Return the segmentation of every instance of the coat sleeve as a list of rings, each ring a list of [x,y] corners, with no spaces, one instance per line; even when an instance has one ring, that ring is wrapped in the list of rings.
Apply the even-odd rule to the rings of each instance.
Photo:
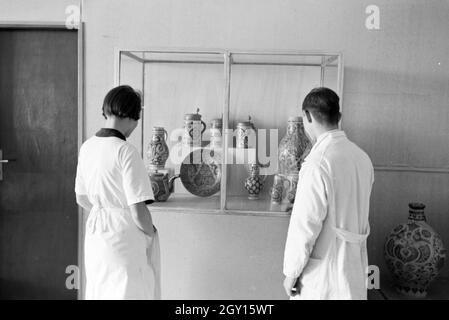
[[[152,188],[147,171],[146,171],[144,163],[136,149],[129,145],[125,145],[121,150],[121,156],[120,154],[122,169],[123,186],[128,206],[141,202],[154,199]]]
[[[296,278],[300,276],[307,263],[314,246],[317,238],[321,231],[324,220],[327,214],[327,202],[326,189],[324,181],[323,171],[317,164],[311,163],[304,163],[299,175],[298,183],[295,200],[292,211],[287,237],[284,255],[284,262],[283,271],[285,276]]]

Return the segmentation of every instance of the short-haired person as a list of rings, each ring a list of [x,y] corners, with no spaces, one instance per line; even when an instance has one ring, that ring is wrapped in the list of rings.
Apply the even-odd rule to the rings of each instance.
[[[296,196],[291,216],[285,248],[283,272],[285,276],[284,287],[291,299],[367,299],[367,260],[366,239],[370,231],[368,219],[370,196],[374,179],[373,165],[367,154],[347,138],[346,134],[338,126],[340,118],[339,98],[337,94],[328,88],[315,88],[307,95],[302,106],[305,131],[313,144],[311,151],[304,161],[300,170]]]
[[[86,277],[85,299],[153,299],[158,298],[159,291],[155,257],[158,249],[157,232],[153,225],[151,215],[144,202],[153,199],[151,185],[143,161],[135,147],[126,141],[136,127],[141,114],[141,99],[139,94],[130,86],[119,86],[109,91],[105,97],[102,110],[106,120],[103,128],[85,142],[80,149],[75,186],[77,203],[90,212],[86,224],[84,257]]]

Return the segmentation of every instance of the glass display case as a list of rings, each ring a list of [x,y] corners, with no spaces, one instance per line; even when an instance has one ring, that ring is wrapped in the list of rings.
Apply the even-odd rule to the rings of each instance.
[[[301,128],[301,109],[304,98],[311,89],[322,86],[332,88],[341,98],[343,79],[343,61],[341,53],[313,52],[259,52],[224,50],[188,50],[154,49],[150,50],[116,50],[115,85],[128,84],[142,93],[143,110],[141,120],[130,140],[139,150],[147,166],[153,185],[153,190],[161,194],[160,201],[151,205],[153,210],[185,212],[276,216],[289,214],[297,180],[297,172],[286,171],[281,154],[285,148],[285,144],[304,145],[300,153],[307,154],[304,132],[299,134],[300,140],[289,141],[290,128]]]

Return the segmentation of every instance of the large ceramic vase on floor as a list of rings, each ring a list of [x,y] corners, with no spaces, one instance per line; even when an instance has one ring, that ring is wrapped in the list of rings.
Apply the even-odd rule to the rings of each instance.
[[[279,145],[279,173],[286,174],[298,173],[301,167],[301,165],[304,159],[310,151],[311,145],[305,133],[302,117],[290,117],[288,120],[287,130],[286,134],[282,139]]]
[[[394,228],[386,240],[384,251],[387,266],[393,277],[395,287],[400,292],[407,295],[417,297],[425,297],[427,293],[427,288],[430,283],[438,274],[444,264],[445,256],[445,250],[441,238],[426,222],[426,218],[424,212],[425,205],[420,203],[410,203],[408,222],[401,224]]]

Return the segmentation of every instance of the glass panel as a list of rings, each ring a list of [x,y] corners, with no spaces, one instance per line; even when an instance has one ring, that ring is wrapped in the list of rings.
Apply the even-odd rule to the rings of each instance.
[[[292,54],[286,54],[252,53],[232,53],[232,60],[233,64],[239,64],[262,65],[287,65],[300,66],[321,66],[322,62],[322,57],[327,57],[323,55]]]
[[[327,63],[326,63],[324,68],[323,81],[323,86],[327,87],[333,90],[338,94],[341,95],[338,91],[338,56],[330,56],[325,58]]]
[[[272,204],[270,191],[274,182],[274,176],[279,173],[278,158],[278,149],[279,143],[286,133],[288,117],[300,117],[302,102],[309,91],[321,84],[321,64],[324,56],[265,55],[251,54],[233,54],[231,72],[230,127],[237,130],[239,122],[247,121],[249,116],[257,131],[257,140],[254,145],[249,145],[245,151],[237,147],[239,138],[236,131],[230,154],[234,154],[232,165],[228,166],[229,171],[227,188],[228,192],[226,206],[228,210],[255,212],[264,211],[285,212],[291,205],[286,197],[294,176],[285,176],[281,180],[284,186],[282,202],[276,204]],[[258,162],[269,167],[260,169],[260,174],[263,180],[263,186],[257,199],[250,200],[251,196],[246,187],[257,191],[257,185],[253,180],[248,180],[251,174],[250,169],[250,162],[254,160],[256,152]]]
[[[209,153],[205,152],[201,153],[200,147],[209,147],[211,135],[211,121],[222,117],[224,89],[224,54],[191,53],[145,53],[143,58],[145,62],[144,86],[145,112],[143,133],[146,165],[151,166],[151,151],[149,147],[154,135],[153,131],[154,127],[163,127],[167,133],[167,143],[170,154],[164,169],[158,172],[168,172],[170,176],[181,173],[181,179],[174,180],[174,194],[170,195],[167,202],[161,202],[157,205],[176,208],[183,205],[188,206],[195,205],[203,209],[220,209],[220,177],[221,163],[220,152]],[[196,133],[203,138],[201,144],[196,144],[192,147],[186,146],[189,130],[185,128],[185,114],[197,114],[197,110],[206,128],[202,135],[203,126],[201,122],[195,122],[199,126],[189,131],[194,137]],[[181,165],[191,152],[195,152],[193,158],[188,158],[189,165]],[[206,197],[201,197],[197,194],[207,195],[215,191],[213,195]],[[218,178],[215,185],[214,178]]]
[[[144,53],[144,61],[147,63],[184,63],[213,64],[219,64],[223,65],[224,61],[223,54],[221,53],[195,52],[154,52],[148,51]]]
[[[155,165],[152,159],[154,151],[149,147],[153,137],[158,135],[154,128],[163,128],[167,131],[166,141],[170,155],[164,166],[158,168],[158,173],[167,173],[171,177],[180,173],[182,164],[191,152],[198,156],[187,158],[189,163],[193,162],[199,166],[183,166],[190,168],[190,173],[184,174],[183,182],[179,179],[174,180],[174,193],[169,196],[167,202],[157,202],[156,206],[170,210],[182,210],[187,207],[193,210],[216,212],[220,209],[220,192],[219,187],[212,196],[204,197],[197,196],[208,194],[202,188],[213,177],[219,177],[221,157],[220,143],[214,145],[214,152],[201,152],[201,147],[211,151],[211,138],[214,134],[211,125],[212,120],[222,118],[225,89],[224,53],[202,52],[123,51],[121,54],[119,84],[128,84],[143,93],[144,111],[141,122],[130,140],[142,152],[146,166],[154,171]],[[232,53],[231,60],[229,127],[234,132],[229,147],[226,208],[232,212],[284,214],[291,206],[286,196],[293,177],[283,176],[284,190],[282,203],[272,204],[271,191],[275,178],[280,172],[278,161],[278,148],[280,140],[285,136],[288,117],[301,116],[301,105],[305,96],[312,88],[324,85],[337,91],[338,85],[337,56],[301,54]],[[185,114],[196,114],[197,110],[206,126],[201,143],[194,146],[186,147],[189,130],[185,130]],[[250,180],[252,163],[258,163],[262,187],[257,200],[249,200],[255,198],[253,190],[251,195],[245,186],[252,187]],[[245,143],[238,137],[237,128],[244,128],[249,119],[258,132]],[[199,122],[199,132],[204,127]],[[194,186],[187,184],[189,179]]]
[[[120,62],[119,85],[128,85],[132,87],[136,90],[143,94],[143,63],[138,61],[139,56],[142,56],[142,53],[137,53],[138,55],[134,56],[123,50],[120,55]],[[127,140],[135,146],[143,156],[142,143],[142,121],[139,121],[138,125],[132,134]]]

